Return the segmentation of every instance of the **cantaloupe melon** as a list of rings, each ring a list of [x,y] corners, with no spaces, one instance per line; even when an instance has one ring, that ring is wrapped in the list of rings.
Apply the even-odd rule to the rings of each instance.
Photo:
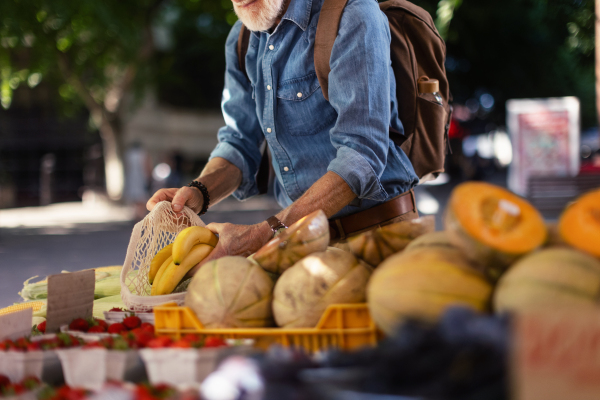
[[[446,231],[436,231],[434,232],[427,233],[417,238],[409,243],[404,250],[404,252],[407,252],[425,247],[439,247],[453,249],[458,249],[450,240],[448,235]]]
[[[328,219],[322,210],[318,210],[299,220],[273,239],[260,249],[252,256],[253,260],[266,270],[273,273],[280,274],[302,258],[315,252],[324,251],[327,247],[330,239]]]
[[[483,267],[490,278],[496,280],[510,264],[520,257],[540,247],[545,243],[547,235],[546,227],[543,219],[539,212],[527,201],[503,188],[483,182],[467,182],[457,186],[453,191],[450,197],[445,216],[445,227],[448,232],[450,241],[462,250],[466,256]]]
[[[393,254],[403,250],[410,242],[416,238],[435,230],[435,219],[432,215],[421,218],[403,221],[377,228],[349,238],[347,240],[348,249],[358,258],[375,267],[387,258]]]
[[[519,260],[500,278],[494,296],[494,307],[496,311],[515,311],[539,307],[553,308],[558,306],[573,307],[578,309],[597,305],[600,298],[600,261],[591,256],[577,250],[565,248],[551,248],[533,253]]]
[[[387,259],[375,270],[367,288],[367,301],[371,316],[379,328],[388,334],[393,334],[400,324],[409,319],[415,319],[433,322],[437,320],[449,306],[465,306],[480,311],[488,310],[492,287],[482,274],[471,268],[469,263],[459,251],[452,249],[423,247],[409,252],[399,253]]]
[[[364,302],[366,285],[371,273],[371,268],[348,252],[336,248],[332,248],[324,252],[318,252],[304,258],[283,273],[275,285],[273,303],[273,312],[277,325],[285,328],[298,327],[315,327],[326,308],[331,304]]]
[[[600,189],[598,189],[587,193],[580,197],[571,205],[564,210],[559,220],[559,233],[562,239],[569,245],[586,252],[600,259]]]
[[[247,327],[265,327],[273,325],[272,310],[272,301],[273,281],[261,267],[243,257],[235,256],[226,256],[203,265],[195,275],[189,285],[184,304],[192,309],[206,328]]]

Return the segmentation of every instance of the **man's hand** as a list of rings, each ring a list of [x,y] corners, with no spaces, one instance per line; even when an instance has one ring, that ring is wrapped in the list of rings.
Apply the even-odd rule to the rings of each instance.
[[[210,206],[214,205],[231,194],[240,185],[242,178],[242,173],[235,165],[224,159],[219,157],[215,157],[209,161],[197,179],[205,185],[210,196]],[[185,186],[179,189],[175,188],[163,189],[158,190],[150,199],[147,203],[146,207],[150,212],[160,201],[168,201],[172,203],[173,212],[180,213],[184,205],[187,206],[197,213],[201,212],[203,207],[204,197],[200,190],[194,187]]]
[[[271,228],[266,221],[253,225],[236,225],[228,223],[212,223],[205,226],[214,233],[219,235],[219,242],[212,252],[200,263],[188,272],[187,276],[193,276],[201,266],[209,261],[229,255],[246,257],[254,253],[270,240],[273,236]]]
[[[156,205],[156,204],[162,201],[170,201],[172,204],[172,208],[174,212],[178,213],[182,210],[184,205],[185,205],[192,209],[195,213],[199,213],[202,209],[204,199],[202,193],[197,188],[185,186],[179,189],[175,188],[163,189],[158,190],[148,201],[146,207],[150,212]]]

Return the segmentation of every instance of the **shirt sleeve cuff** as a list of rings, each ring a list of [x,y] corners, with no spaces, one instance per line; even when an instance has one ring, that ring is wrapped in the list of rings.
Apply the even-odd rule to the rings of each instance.
[[[220,142],[211,153],[209,160],[218,157],[225,159],[239,168],[242,173],[242,181],[240,185],[233,193],[234,197],[239,200],[244,200],[255,195],[259,194],[259,192],[255,177],[256,171],[252,172],[250,166],[241,153],[236,147],[229,143],[225,142]]]
[[[365,158],[361,156],[358,152],[346,146],[338,147],[336,159],[332,160],[328,167],[328,171],[331,171],[337,174],[347,183],[358,198],[379,201],[387,200],[388,195],[380,182],[379,178]]]

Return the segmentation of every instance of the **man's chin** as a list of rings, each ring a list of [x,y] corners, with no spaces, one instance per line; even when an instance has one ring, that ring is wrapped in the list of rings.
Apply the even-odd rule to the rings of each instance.
[[[237,12],[236,14],[241,21],[249,30],[254,31],[265,31],[269,29],[273,26],[274,22],[268,21],[257,21],[256,18],[251,17],[247,16],[244,12]]]

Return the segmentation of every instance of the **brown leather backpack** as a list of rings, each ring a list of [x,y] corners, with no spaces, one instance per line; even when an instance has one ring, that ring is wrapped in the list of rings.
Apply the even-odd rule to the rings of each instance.
[[[452,110],[450,103],[451,96],[444,66],[446,50],[444,41],[439,34],[429,13],[420,7],[405,0],[389,0],[379,4],[389,21],[392,40],[390,47],[392,66],[395,75],[399,117],[404,127],[404,135],[390,128],[390,138],[402,148],[409,158],[421,182],[432,179],[444,171],[444,163],[448,141],[448,132]],[[342,14],[348,0],[324,0],[320,13],[316,34],[314,49],[314,60],[316,72],[324,96],[328,101],[328,77],[330,70],[329,63],[333,45],[336,39]],[[245,56],[247,52],[250,33],[243,25],[239,36],[237,52],[241,70],[245,72]],[[268,165],[266,150],[256,179],[262,194],[266,191],[264,165]],[[430,100],[430,92],[436,89],[441,98],[441,104]]]

